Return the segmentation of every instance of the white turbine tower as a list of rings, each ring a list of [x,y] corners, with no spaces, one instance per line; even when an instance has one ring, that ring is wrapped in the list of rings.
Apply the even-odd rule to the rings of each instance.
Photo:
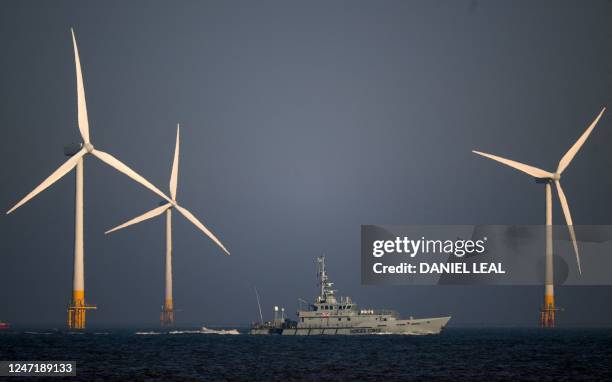
[[[172,199],[156,208],[145,213],[107,231],[106,234],[116,231],[129,226],[157,216],[166,213],[166,244],[165,275],[165,298],[161,313],[161,325],[172,325],[174,321],[173,290],[172,287],[172,209],[174,208],[198,228],[202,231],[212,240],[229,256],[228,251],[216,236],[210,231],[190,212],[186,209],[182,207],[176,202],[176,198],[178,178],[180,126],[177,124],[177,131],[174,157],[169,185],[171,197]]]
[[[68,310],[68,317],[67,321],[69,329],[85,329],[85,313],[87,309],[95,309],[95,307],[85,304],[84,287],[84,257],[83,224],[83,160],[86,155],[90,154],[141,184],[165,199],[170,200],[167,196],[144,178],[114,157],[109,154],[94,148],[89,137],[89,127],[81,66],[74,32],[71,28],[75,59],[78,107],[78,126],[83,141],[71,152],[65,152],[71,157],[46,179],[7,212],[9,214],[33,198],[61,178],[76,166],[75,220],[74,261],[73,294]]]
[[[559,163],[557,169],[554,173],[550,172],[531,166],[497,156],[477,151],[472,151],[477,154],[499,162],[523,172],[534,177],[538,183],[544,183],[546,195],[546,257],[545,292],[544,305],[541,310],[540,315],[541,326],[546,327],[554,327],[555,323],[555,312],[553,276],[552,220],[552,196],[551,183],[555,183],[562,209],[572,242],[577,262],[579,273],[581,273],[580,257],[568,202],[560,183],[560,179],[561,175],[573,159],[584,143],[598,122],[605,111],[605,106],[592,123],[562,158]]]

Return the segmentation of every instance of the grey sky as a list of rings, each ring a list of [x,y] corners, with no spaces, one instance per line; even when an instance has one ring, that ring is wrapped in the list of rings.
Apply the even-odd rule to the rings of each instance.
[[[63,162],[63,144],[78,140],[74,67],[69,27],[75,26],[84,73],[92,143],[118,157],[167,192],[177,122],[181,122],[182,139],[178,199],[221,238],[233,255],[228,258],[189,223],[177,216],[174,232],[175,304],[179,323],[246,323],[258,317],[252,285],[257,285],[267,314],[275,303],[293,311],[299,297],[310,299],[315,293],[315,257],[325,251],[331,276],[340,290],[362,304],[394,308],[407,315],[453,314],[455,324],[536,324],[543,288],[360,287],[359,224],[541,224],[544,220],[544,189],[529,178],[471,154],[474,147],[551,170],[603,106],[612,106],[612,54],[610,50],[612,2],[448,1],[181,1],[79,2],[5,1],[0,4],[1,179],[0,206],[7,210]],[[158,204],[158,198],[124,176],[90,158],[85,163],[85,233],[86,299],[100,308],[87,319],[95,325],[156,323],[163,296],[164,222],[159,218],[105,238],[103,231]],[[0,318],[17,323],[63,324],[72,281],[73,200],[74,175],[70,175],[11,215],[1,217]],[[612,118],[606,115],[562,178],[576,224],[610,224],[612,180],[608,175],[611,164]],[[611,324],[612,307],[600,304],[609,298],[611,288],[559,288],[560,324]],[[561,212],[555,204],[554,220],[562,223]]]

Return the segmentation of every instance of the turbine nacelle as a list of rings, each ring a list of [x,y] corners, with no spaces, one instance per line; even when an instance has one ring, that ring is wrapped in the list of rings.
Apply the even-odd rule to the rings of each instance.
[[[86,151],[86,153],[92,153],[94,150],[94,146],[90,143],[82,143],[84,142],[74,143],[74,142],[64,146],[64,155],[68,157],[71,157],[77,154],[84,148]]]
[[[167,208],[174,208],[177,206],[177,202],[173,200],[167,201],[169,200],[160,200],[158,204],[158,206],[167,206]]]
[[[73,142],[64,146],[64,155],[68,157],[71,157],[75,155],[83,148],[83,144],[82,142],[76,143]]]
[[[555,173],[551,175],[553,176],[542,178],[537,178],[539,177],[534,178],[536,182],[536,183],[541,184],[551,183],[552,182],[559,181],[561,177],[561,174]]]

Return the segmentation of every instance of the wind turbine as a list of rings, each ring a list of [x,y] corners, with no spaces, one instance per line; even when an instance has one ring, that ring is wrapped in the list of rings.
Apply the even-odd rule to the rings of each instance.
[[[518,162],[490,154],[477,151],[473,151],[473,153],[489,158],[516,169],[534,177],[537,183],[545,183],[546,201],[546,264],[544,305],[541,309],[540,314],[540,323],[542,327],[555,327],[555,312],[553,276],[552,210],[552,196],[551,183],[555,184],[562,209],[572,242],[577,262],[579,272],[581,275],[581,268],[580,257],[568,202],[560,183],[561,174],[566,169],[591,133],[605,111],[605,106],[587,129],[561,159],[555,172],[550,172]]]
[[[65,147],[65,154],[71,157],[33,190],[7,212],[9,214],[33,198],[61,178],[71,170],[76,167],[75,219],[74,254],[73,289],[72,299],[68,309],[68,315],[67,324],[70,329],[85,329],[85,314],[87,309],[95,309],[95,306],[85,304],[84,283],[84,252],[83,229],[83,160],[86,155],[91,154],[110,166],[123,173],[129,177],[165,199],[170,200],[167,196],[144,178],[130,168],[108,153],[95,149],[90,140],[89,133],[89,127],[83,81],[81,66],[74,30],[71,28],[76,70],[77,96],[78,102],[77,112],[78,116],[78,126],[83,142],[79,144]]]
[[[176,143],[171,175],[169,184],[171,199],[166,203],[162,201],[160,206],[149,211],[122,224],[105,232],[107,234],[129,226],[158,216],[165,212],[166,216],[166,247],[165,270],[165,298],[161,313],[161,325],[172,325],[174,321],[173,290],[172,273],[172,209],[175,209],[198,228],[202,231],[224,251],[228,255],[230,254],[217,237],[209,230],[189,211],[176,202],[176,198],[178,179],[179,155],[180,125],[177,125]]]

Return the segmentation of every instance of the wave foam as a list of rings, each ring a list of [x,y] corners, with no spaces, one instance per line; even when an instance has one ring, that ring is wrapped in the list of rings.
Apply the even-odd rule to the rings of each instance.
[[[240,334],[237,329],[223,330],[216,330],[207,328],[204,326],[199,330],[189,330],[175,331],[171,331],[167,334],[206,334],[227,335],[236,335]]]
[[[163,334],[159,332],[155,332],[151,331],[149,332],[137,332],[134,334],[139,335],[158,335]]]

